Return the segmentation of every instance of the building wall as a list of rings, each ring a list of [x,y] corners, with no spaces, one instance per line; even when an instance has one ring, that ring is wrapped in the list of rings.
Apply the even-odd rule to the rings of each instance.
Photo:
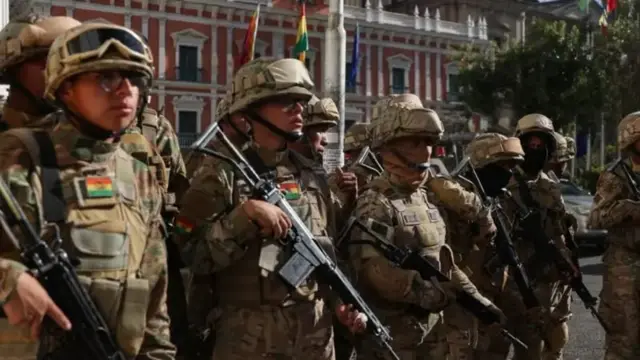
[[[209,125],[215,113],[216,103],[226,92],[233,73],[233,59],[239,53],[249,19],[255,8],[255,4],[223,1],[209,1],[205,4],[186,1],[154,1],[109,0],[65,1],[36,0],[36,10],[44,14],[73,16],[79,20],[103,19],[139,31],[147,37],[154,56],[156,78],[151,105],[157,109],[161,109],[188,142],[188,137],[178,120],[179,111],[195,111],[197,115],[197,131],[202,131]],[[353,34],[356,23],[360,24],[361,32],[359,70],[356,89],[346,97],[348,121],[366,121],[375,102],[381,97],[391,93],[393,68],[405,69],[405,91],[417,94],[428,104],[437,108],[447,101],[447,73],[452,71],[448,45],[472,42],[482,45],[486,44],[487,32],[476,19],[472,24],[449,22],[435,19],[432,13],[427,18],[423,14],[405,15],[383,11],[380,4],[367,1],[367,8],[345,7],[345,27],[347,31],[347,62],[351,61]],[[298,17],[294,2],[277,2],[262,7],[256,51],[262,56],[289,57],[294,44]],[[307,18],[311,52],[307,54],[311,74],[319,93],[326,91],[323,79],[323,52],[328,6],[318,0],[316,5],[308,5]],[[181,80],[178,71],[180,67],[179,45],[197,46],[197,78],[186,81]]]

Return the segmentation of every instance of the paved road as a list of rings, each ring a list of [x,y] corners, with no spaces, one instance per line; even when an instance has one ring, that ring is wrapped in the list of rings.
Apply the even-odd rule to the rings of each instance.
[[[573,304],[573,309],[574,315],[569,324],[570,328],[570,341],[566,349],[564,360],[602,360],[604,353],[604,332],[595,319],[584,307],[579,300],[574,299]],[[593,256],[593,251],[584,250],[586,256],[588,252],[592,252],[592,256],[583,257],[580,261],[585,283],[594,296],[598,296],[602,285],[602,280],[603,266],[600,255]]]

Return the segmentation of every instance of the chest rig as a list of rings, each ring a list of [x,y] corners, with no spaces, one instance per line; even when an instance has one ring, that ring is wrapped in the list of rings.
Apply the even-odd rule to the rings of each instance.
[[[36,192],[41,192],[40,221],[42,229],[59,228],[62,247],[76,264],[76,269],[80,280],[102,314],[122,349],[128,355],[135,356],[143,342],[146,314],[150,293],[149,281],[141,276],[140,269],[147,242],[153,208],[143,202],[141,190],[140,181],[134,169],[134,160],[121,149],[117,149],[102,161],[89,163],[71,158],[68,152],[55,144],[46,132],[37,132],[26,129],[16,129],[9,132],[20,140],[28,151],[35,166],[31,171],[37,173],[40,181],[32,185]],[[44,351],[53,350],[57,341],[48,341]]]
[[[258,241],[249,240],[245,256],[225,270],[217,278],[218,293],[222,304],[249,307],[268,305],[285,307],[301,302],[314,300],[320,286],[312,276],[297,289],[289,289],[278,276],[277,270],[291,255],[291,248],[277,240],[269,238],[264,238]],[[251,148],[245,151],[246,158],[262,178],[274,182],[278,187],[288,202],[325,250],[333,248],[332,241],[327,230],[328,196],[326,187],[315,175],[313,169],[303,166],[289,153],[289,161],[285,160],[283,164],[270,168],[266,167]],[[251,190],[240,176],[235,175],[232,195],[234,207],[252,197]]]

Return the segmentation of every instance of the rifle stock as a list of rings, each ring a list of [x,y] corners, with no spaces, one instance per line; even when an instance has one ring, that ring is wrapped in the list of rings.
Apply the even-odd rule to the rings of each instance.
[[[282,280],[292,288],[298,288],[312,273],[316,275],[319,281],[329,285],[338,295],[344,303],[350,304],[368,318],[366,330],[373,335],[378,343],[388,351],[394,359],[400,359],[393,350],[390,344],[392,337],[387,329],[370,308],[332,258],[325,252],[273,182],[261,179],[252,166],[216,125],[210,127],[192,147],[194,150],[202,152],[225,161],[235,168],[253,191],[254,198],[262,200],[278,207],[288,216],[293,225],[282,242],[291,248],[293,254],[277,271]],[[204,147],[216,135],[231,155],[227,156]]]
[[[3,209],[0,218],[0,223],[5,233],[19,241],[23,261],[29,268],[31,273],[42,285],[59,308],[65,313],[72,325],[72,330],[63,334],[64,338],[59,347],[55,349],[54,353],[47,355],[47,359],[59,360],[76,358],[102,360],[126,360],[125,356],[118,346],[105,321],[80,281],[66,253],[60,248],[61,242],[57,229],[54,249],[50,248],[40,237],[27,218],[4,179],[0,176],[0,201]],[[49,319],[45,319],[45,330],[54,330],[55,324]],[[10,226],[17,225],[23,237],[16,237]]]

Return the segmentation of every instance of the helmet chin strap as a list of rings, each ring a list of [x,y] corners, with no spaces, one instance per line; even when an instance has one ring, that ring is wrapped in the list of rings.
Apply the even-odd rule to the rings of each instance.
[[[301,131],[286,132],[268,121],[254,111],[249,110],[245,113],[249,116],[249,118],[259,123],[267,128],[274,133],[280,136],[285,140],[289,142],[294,142],[300,140],[303,136],[303,132]]]

